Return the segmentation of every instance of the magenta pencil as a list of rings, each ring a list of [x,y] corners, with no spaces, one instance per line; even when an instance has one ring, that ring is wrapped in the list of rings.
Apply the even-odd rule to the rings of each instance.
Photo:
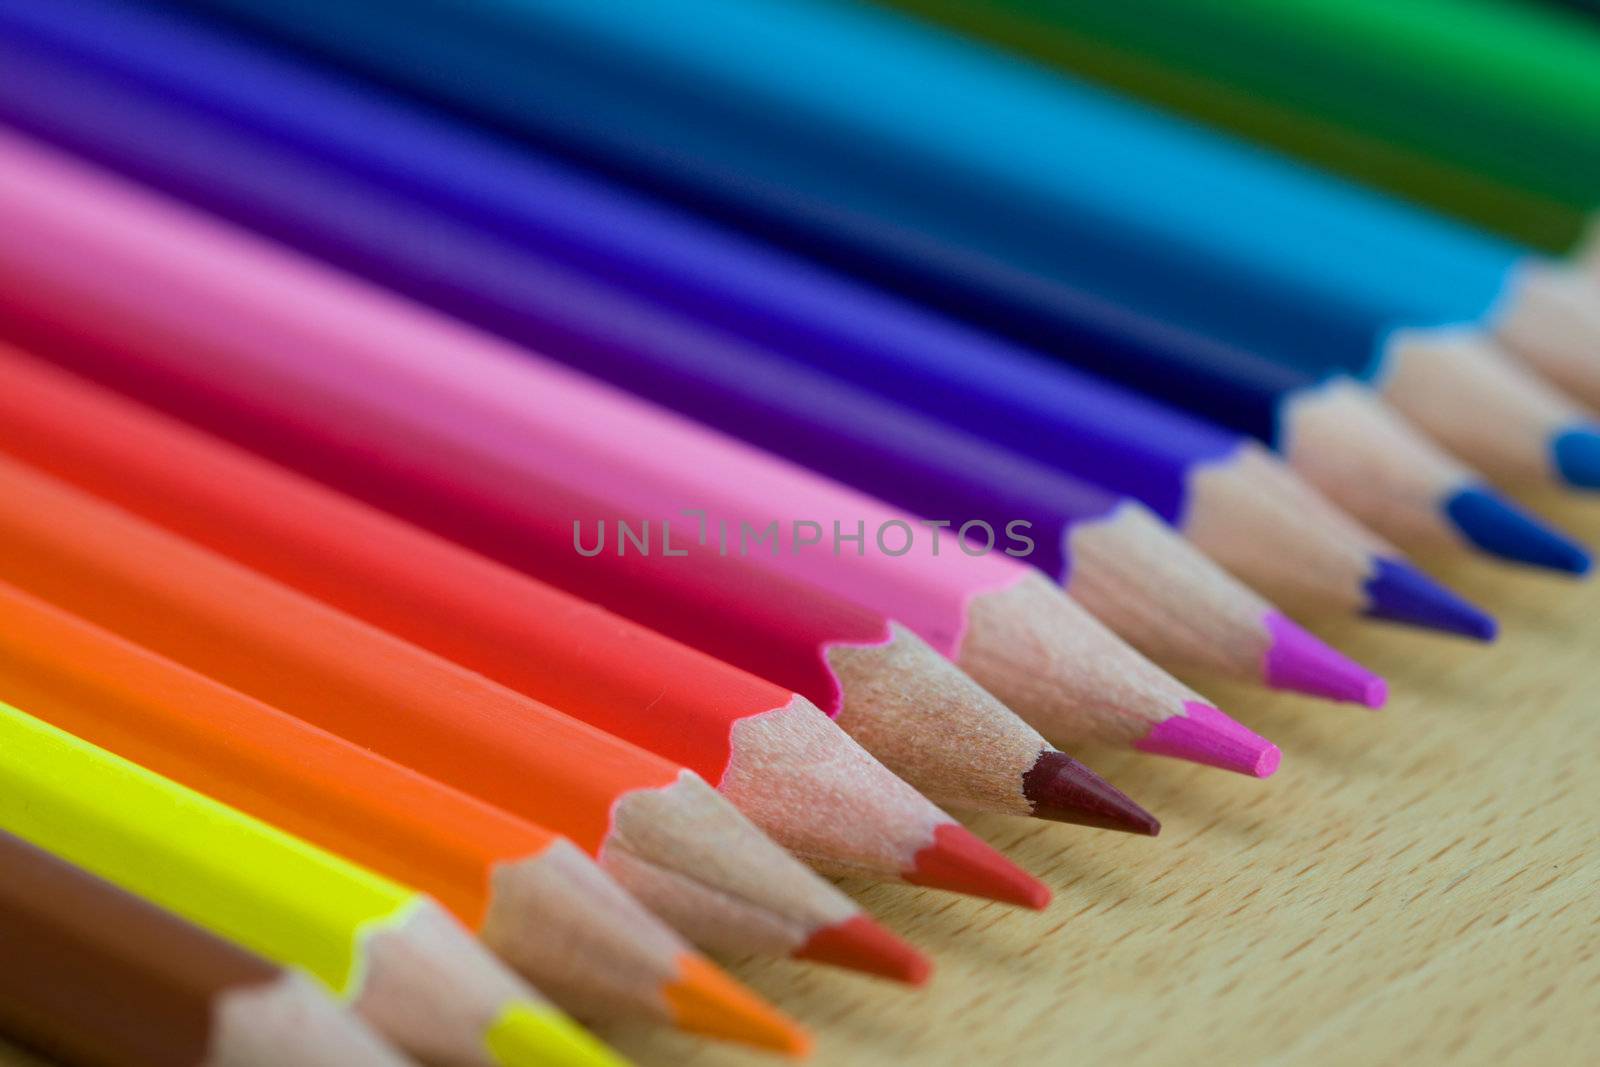
[[[1263,776],[1277,767],[1278,751],[1135,653],[1041,576],[996,549],[978,554],[954,536],[938,542],[913,518],[548,363],[467,327],[16,138],[0,139],[0,222],[7,230],[4,301],[17,316],[101,341],[141,363],[168,367],[213,393],[232,393],[267,422],[335,434],[418,480],[472,487],[548,539],[556,532],[574,533],[574,518],[663,521],[686,510],[721,555],[726,529],[771,536],[772,549],[741,553],[762,572],[813,585],[897,620],[982,683],[1052,740],[1111,742]],[[626,545],[560,561],[562,571],[615,567]],[[651,572],[693,566],[683,558],[662,557],[658,545]],[[800,531],[824,533],[819,551],[795,550]],[[592,502],[586,515],[556,502],[577,494]],[[650,595],[635,573],[635,596]],[[882,543],[885,530],[908,543]]]

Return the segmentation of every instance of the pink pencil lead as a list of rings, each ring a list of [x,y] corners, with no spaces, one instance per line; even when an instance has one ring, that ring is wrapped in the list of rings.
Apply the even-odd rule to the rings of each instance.
[[[1268,777],[1276,771],[1281,760],[1281,753],[1277,747],[1236,722],[1215,708],[1197,701],[1186,701],[1183,714],[1173,716],[1157,724],[1148,735],[1134,743],[1133,747],[1144,752],[1178,758],[1260,778]]]

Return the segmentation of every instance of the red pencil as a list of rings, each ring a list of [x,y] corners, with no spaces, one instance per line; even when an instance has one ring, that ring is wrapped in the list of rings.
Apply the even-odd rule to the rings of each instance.
[[[829,870],[1033,900],[1037,885],[876,762],[804,698],[551,588],[0,344],[0,449],[391,632],[697,771],[784,845]]]

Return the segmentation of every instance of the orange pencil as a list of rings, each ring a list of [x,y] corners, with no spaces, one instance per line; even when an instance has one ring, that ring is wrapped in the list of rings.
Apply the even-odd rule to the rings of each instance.
[[[778,847],[692,772],[551,709],[5,457],[0,460],[0,578],[285,712],[572,839],[651,909],[700,946],[733,953],[789,954],[918,981],[927,969],[922,957],[866,917],[859,906]]]
[[[199,675],[8,584],[0,585],[0,698],[65,731],[432,896],[538,987],[569,1010],[592,1019],[639,1018],[788,1051],[803,1051],[807,1041],[799,1030],[692,951],[566,840]]]
[[[1020,884],[1013,867],[883,767],[807,699],[503,566],[0,343],[0,449],[353,615],[698,772],[778,841],[823,869],[1012,897]],[[1103,781],[1101,790],[1079,789],[1080,804],[1060,807],[1067,820],[1111,822],[1124,811]],[[995,809],[1032,814],[1021,795]]]

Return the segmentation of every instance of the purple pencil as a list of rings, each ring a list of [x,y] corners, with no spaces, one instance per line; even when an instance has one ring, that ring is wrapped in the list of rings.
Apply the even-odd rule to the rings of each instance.
[[[1146,507],[705,325],[611,281],[567,267],[525,241],[511,243],[344,169],[316,168],[305,152],[273,142],[250,127],[226,123],[126,87],[67,79],[68,66],[35,58],[24,67],[59,108],[114,109],[125,118],[99,148],[139,144],[140,159],[113,159],[145,178],[440,303],[527,344],[922,516],[1014,547],[1139,650],[1171,667],[1375,706],[1384,700],[1381,680],[1320,642],[1177,536]]]

